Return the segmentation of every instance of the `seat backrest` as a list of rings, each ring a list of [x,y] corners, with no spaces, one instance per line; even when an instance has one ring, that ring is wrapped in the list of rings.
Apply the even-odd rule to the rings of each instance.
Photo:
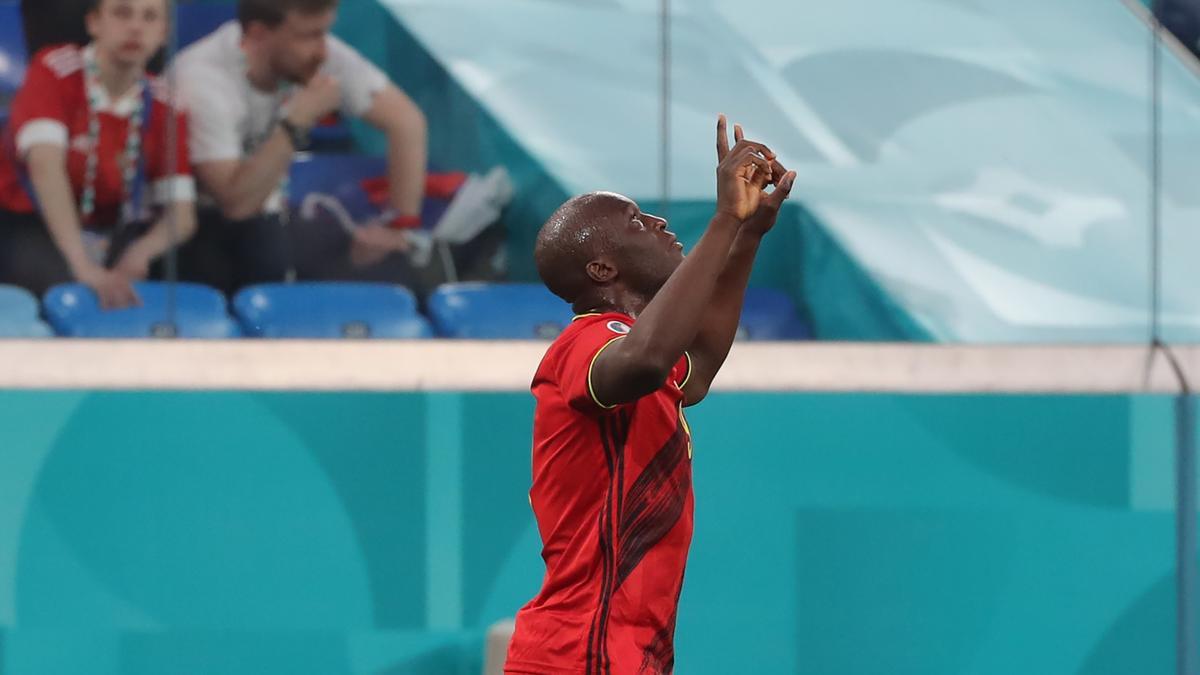
[[[231,3],[193,2],[176,3],[179,49],[181,50],[207,36],[216,30],[223,24],[236,18],[236,5]]]
[[[427,320],[418,313],[416,299],[408,289],[394,285],[361,283],[322,282],[318,283],[270,284],[250,287],[239,292],[233,301],[234,311],[247,336],[270,338],[349,339],[416,339],[432,337],[433,332]]]
[[[0,106],[7,107],[7,102],[22,83],[27,65],[26,48],[22,20],[17,0],[0,0]]]
[[[812,332],[798,314],[794,303],[787,294],[779,290],[763,288],[753,288],[748,290],[746,295],[738,333],[738,339],[767,341],[774,340],[794,340],[811,339]]]
[[[38,338],[52,335],[50,328],[39,319],[40,306],[36,297],[31,293],[19,287],[0,285],[0,338]]]
[[[539,284],[506,284],[461,283],[442,285],[429,298],[429,311],[439,334],[444,337],[469,339],[554,339],[573,320],[573,313],[570,306]]]
[[[237,337],[241,334],[236,324],[229,316],[224,296],[217,290],[197,284],[176,284],[172,290],[167,283],[141,282],[134,286],[142,301],[141,306],[120,310],[105,311],[100,308],[96,295],[91,289],[81,284],[65,284],[49,289],[43,301],[46,317],[57,333],[62,336],[92,338],[167,338],[220,339]]]
[[[298,207],[305,197],[314,192],[337,197],[354,217],[361,217],[373,210],[361,183],[365,180],[387,175],[386,158],[346,154],[304,154],[292,163],[289,179],[289,198],[293,207]]]

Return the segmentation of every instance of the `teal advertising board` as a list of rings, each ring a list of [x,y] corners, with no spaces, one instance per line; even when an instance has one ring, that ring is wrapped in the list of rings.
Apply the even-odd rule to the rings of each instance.
[[[480,673],[485,628],[512,613],[537,589],[543,567],[527,498],[532,398],[523,393],[232,393],[8,392],[0,401],[0,662],[3,675],[297,674]],[[818,395],[717,393],[690,415],[695,434],[696,532],[677,631],[678,672],[690,674],[769,673],[1161,673],[1173,670],[1175,617],[1172,407],[1160,397]]]

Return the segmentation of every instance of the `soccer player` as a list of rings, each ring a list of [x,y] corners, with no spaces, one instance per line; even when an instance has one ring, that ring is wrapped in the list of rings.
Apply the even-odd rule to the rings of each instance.
[[[541,230],[535,248],[536,264],[547,287],[572,305],[579,316],[549,348],[534,378],[533,482],[530,497],[542,540],[546,571],[541,592],[518,613],[505,669],[510,675],[671,673],[674,661],[673,643],[677,609],[693,527],[692,438],[682,409],[702,400],[728,353],[737,330],[746,286],[760,241],[772,227],[795,179],[764,145],[743,139],[741,127],[735,127],[735,146],[729,148],[724,115],[718,120],[717,208],[704,234],[688,256],[663,219],[642,212],[636,203],[620,195],[600,192],[573,198],[557,210]]]

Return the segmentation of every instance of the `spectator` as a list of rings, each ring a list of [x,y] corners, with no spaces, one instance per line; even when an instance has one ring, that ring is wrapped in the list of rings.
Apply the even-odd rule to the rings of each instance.
[[[131,282],[147,277],[155,261],[169,250],[176,235],[183,240],[195,229],[194,184],[189,174],[186,116],[171,105],[160,82],[146,74],[146,63],[165,41],[168,22],[166,0],[94,0],[86,19],[92,42],[83,48],[68,44],[38,51],[14,100],[0,158],[0,281],[21,285],[40,295],[52,285],[75,279],[95,289],[104,308],[124,307],[139,302]],[[178,136],[171,148],[172,119]]]
[[[301,276],[322,276],[322,272],[305,270],[306,260],[291,253],[310,249],[313,238],[288,246],[286,178],[295,152],[306,149],[311,130],[335,110],[361,118],[386,133],[389,149],[389,213],[369,226],[335,234],[345,242],[344,251],[329,252],[367,266],[398,256],[410,246],[406,229],[418,226],[425,186],[426,122],[419,108],[376,67],[329,32],[336,18],[337,0],[238,0],[238,21],[231,21],[180,54],[174,67],[192,117],[191,138],[192,159],[202,195],[197,238],[181,252],[181,276],[231,291],[248,284],[282,280],[299,265]],[[292,232],[293,238],[303,240],[307,233]]]

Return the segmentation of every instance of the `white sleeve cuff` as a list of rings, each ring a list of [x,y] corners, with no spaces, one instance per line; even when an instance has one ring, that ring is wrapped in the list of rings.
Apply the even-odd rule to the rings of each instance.
[[[153,193],[155,204],[168,204],[184,202],[194,202],[196,198],[196,188],[193,176],[177,175],[155,181],[153,185]]]
[[[53,145],[66,148],[68,144],[68,131],[66,126],[58,120],[47,118],[38,118],[25,123],[18,131],[16,137],[16,146],[19,157],[24,158],[33,146],[41,144]]]

